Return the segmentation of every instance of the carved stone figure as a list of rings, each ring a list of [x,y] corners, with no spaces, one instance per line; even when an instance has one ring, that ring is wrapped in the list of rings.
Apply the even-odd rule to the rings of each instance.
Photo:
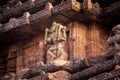
[[[46,35],[47,35],[49,36],[46,36],[46,42],[49,43],[54,43],[62,40],[66,40],[66,30],[65,32],[66,28],[66,27],[58,23],[54,22],[53,21],[52,27],[50,29],[46,29],[47,31]],[[48,33],[49,33],[50,34],[48,34]]]
[[[64,51],[62,43],[57,43],[59,44],[50,45],[52,46],[48,49],[47,54],[50,58],[51,56],[51,61],[53,61],[57,59],[67,60],[67,53]],[[50,61],[50,60],[49,59],[49,61]]]
[[[109,48],[114,48],[116,50],[120,50],[120,24],[118,25],[113,28],[111,33],[110,36],[107,41],[109,46],[111,47]]]
[[[5,27],[4,25],[4,31],[7,31],[15,27],[15,24],[16,18],[11,18],[7,24],[6,25]]]
[[[67,54],[64,50],[63,45],[63,43],[66,39],[66,27],[62,25],[59,23],[53,22],[52,27],[50,29],[46,28],[45,36],[45,40],[46,42],[49,46],[48,51],[47,49],[47,54],[48,58],[47,58],[49,62],[53,61],[57,59],[67,60]]]
[[[30,19],[29,21],[30,13],[29,12],[25,12],[22,17],[16,20],[15,23],[15,27],[17,27],[21,25],[28,24],[30,24]]]
[[[30,13],[29,12],[25,12],[22,17],[15,19],[17,18],[11,18],[7,24],[3,27],[3,31],[8,31],[19,26],[27,24],[30,24],[30,19],[29,21]]]

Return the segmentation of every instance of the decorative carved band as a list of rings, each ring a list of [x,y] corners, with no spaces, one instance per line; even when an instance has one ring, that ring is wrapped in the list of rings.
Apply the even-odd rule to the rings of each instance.
[[[44,16],[44,18],[52,16],[51,15],[51,10],[53,7],[51,3],[48,3],[45,8],[45,9],[38,12],[36,12],[36,13],[31,15],[30,20],[31,24],[35,23],[36,22],[40,21],[40,18],[41,20]]]
[[[104,13],[102,14],[109,14],[115,10],[120,8],[120,1],[118,2],[117,2],[109,6],[104,8],[103,11]]]
[[[75,10],[79,11],[80,9],[80,3],[75,0],[69,0],[67,1],[62,4],[60,4],[56,6],[52,9],[52,12],[53,14],[56,13],[63,11],[71,10],[71,9]],[[76,8],[77,9],[75,9],[75,8]]]
[[[30,19],[29,21],[30,14],[27,12],[25,12],[22,17],[15,19],[17,18],[11,18],[8,23],[4,24],[1,29],[0,31],[3,32],[5,32],[17,27],[22,26],[28,24],[30,24]]]
[[[11,7],[8,7],[4,10],[2,15],[0,15],[0,22],[3,21],[4,21],[10,17],[13,16],[20,15],[29,10],[33,10],[32,9],[41,7],[41,6],[46,4],[47,0],[29,0],[24,3],[22,4],[21,2],[21,5],[17,5],[13,7],[9,8]]]

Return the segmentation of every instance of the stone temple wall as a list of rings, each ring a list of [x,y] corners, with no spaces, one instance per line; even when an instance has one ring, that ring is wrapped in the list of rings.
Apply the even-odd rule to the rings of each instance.
[[[67,38],[66,42],[64,46],[66,48],[64,48],[68,55],[68,59],[72,60],[80,58],[93,57],[91,56],[103,55],[108,49],[108,47],[106,43],[108,37],[108,33],[110,32],[106,32],[105,28],[99,25],[94,23],[89,25],[87,25],[82,23],[76,22],[74,22],[67,25],[67,29],[66,34],[67,32]],[[8,58],[7,63],[7,68],[6,72],[16,72],[26,68],[31,68],[35,66],[40,61],[46,62],[46,53],[47,49],[45,44],[44,43],[44,32],[40,32],[42,33],[40,34],[34,38],[27,41],[22,41],[14,44],[9,47],[9,53],[7,57]]]
[[[107,32],[105,28],[106,27],[104,27],[100,25],[95,23],[89,24],[89,25],[77,22],[72,23],[75,25],[73,27],[71,22],[71,24],[69,24],[69,27],[72,27],[68,30],[70,31],[69,36],[69,41],[68,39],[69,43],[68,41],[69,44],[68,45],[70,49],[67,50],[70,50],[70,58],[74,59],[81,58],[79,57],[83,58],[95,56],[102,55],[108,50],[108,47],[106,43],[107,39],[109,35],[109,31]]]

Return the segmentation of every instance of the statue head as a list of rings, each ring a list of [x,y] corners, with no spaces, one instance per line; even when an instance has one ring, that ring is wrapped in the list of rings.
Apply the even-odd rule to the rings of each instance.
[[[54,23],[53,21],[52,26],[50,29],[50,31],[51,33],[55,31],[58,25],[55,21]]]
[[[26,12],[22,15],[27,18],[30,17],[30,13],[28,12]]]
[[[57,25],[57,24],[58,23],[54,22],[53,21],[52,26]]]

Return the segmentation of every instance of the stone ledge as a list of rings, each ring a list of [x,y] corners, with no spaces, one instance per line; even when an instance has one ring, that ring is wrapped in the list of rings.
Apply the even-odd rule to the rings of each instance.
[[[52,14],[55,14],[61,12],[72,10],[79,11],[80,9],[80,3],[75,0],[69,0],[67,1],[62,4],[60,4],[56,6],[52,9]]]
[[[114,13],[115,10],[119,10],[120,6],[120,1],[118,2],[117,2],[113,4],[112,4],[109,6],[104,8],[101,13],[102,16],[105,16],[109,14]]]
[[[41,6],[46,4],[47,0],[29,0],[24,3],[20,5],[15,6],[9,9],[9,8],[4,10],[2,15],[0,17],[0,22],[4,21],[12,16],[20,15],[29,10],[35,9],[36,8],[40,8]]]
[[[1,23],[0,28],[0,33],[9,31],[10,30],[14,28],[17,28],[19,26],[23,26],[25,24],[32,24],[30,25],[28,25],[32,27],[31,25],[38,26],[37,27],[33,27],[36,29],[34,30],[38,30],[38,27],[40,28],[42,29],[45,28],[44,26],[48,27],[47,23],[48,24],[50,25],[51,21],[53,20],[57,21],[56,20],[66,23],[72,20],[76,20],[87,23],[85,22],[97,21],[95,20],[99,18],[98,17],[101,13],[102,9],[100,7],[98,3],[93,4],[91,1],[92,0],[87,1],[89,0],[84,0],[84,2],[82,3],[78,2],[75,0],[68,0],[66,1],[62,4],[57,5],[53,7],[51,3],[48,3],[43,10],[41,10],[33,14],[31,14],[31,15],[27,21],[27,23],[24,22],[26,22],[24,18],[22,17],[15,19],[16,18],[11,18],[8,23],[3,24],[3,26]],[[39,6],[47,0],[45,0],[40,1],[36,0],[35,2],[32,2],[35,4],[30,3],[30,0],[29,1],[29,5],[27,6],[28,5],[24,6],[31,9],[34,7],[38,7],[36,8],[41,7]],[[17,12],[19,13],[20,12],[19,9],[16,10],[17,6],[15,9],[16,11],[13,11],[13,13]],[[13,25],[16,23],[14,22],[18,23],[13,27]],[[25,9],[21,7],[20,10]],[[27,2],[23,4],[28,4],[28,2]],[[12,14],[11,12],[7,12],[11,14]],[[31,8],[30,5],[33,5]],[[12,24],[8,24],[10,23],[12,22]],[[108,10],[106,9],[108,8],[104,9],[105,10]],[[9,14],[4,14],[7,15]],[[28,10],[27,8],[26,10]],[[108,11],[104,11],[106,12]],[[9,17],[8,15],[7,17]]]
[[[30,19],[29,21],[30,14],[27,12],[25,12],[22,17],[15,19],[17,18],[11,18],[8,23],[4,24],[1,26],[0,33],[6,32],[21,26],[30,24]]]
[[[16,18],[11,18],[8,23],[2,24],[0,26],[0,33],[6,32],[21,26],[28,25],[30,26],[30,24],[35,24],[33,23],[37,24],[36,23],[45,19],[48,19],[51,15],[51,8],[53,7],[51,3],[48,3],[45,8],[45,9],[42,10],[37,12],[34,14],[30,15],[30,13],[26,12],[24,13],[22,17]]]
[[[51,15],[51,10],[53,7],[51,3],[48,3],[45,8],[45,9],[42,10],[37,12],[36,13],[31,15],[30,18],[30,23],[32,24],[40,21],[44,19],[45,18],[49,18]]]
[[[120,76],[120,69],[116,69],[118,70],[113,70],[113,71],[106,73],[108,72],[95,76],[95,77],[88,79],[91,80],[111,80],[112,79]]]

